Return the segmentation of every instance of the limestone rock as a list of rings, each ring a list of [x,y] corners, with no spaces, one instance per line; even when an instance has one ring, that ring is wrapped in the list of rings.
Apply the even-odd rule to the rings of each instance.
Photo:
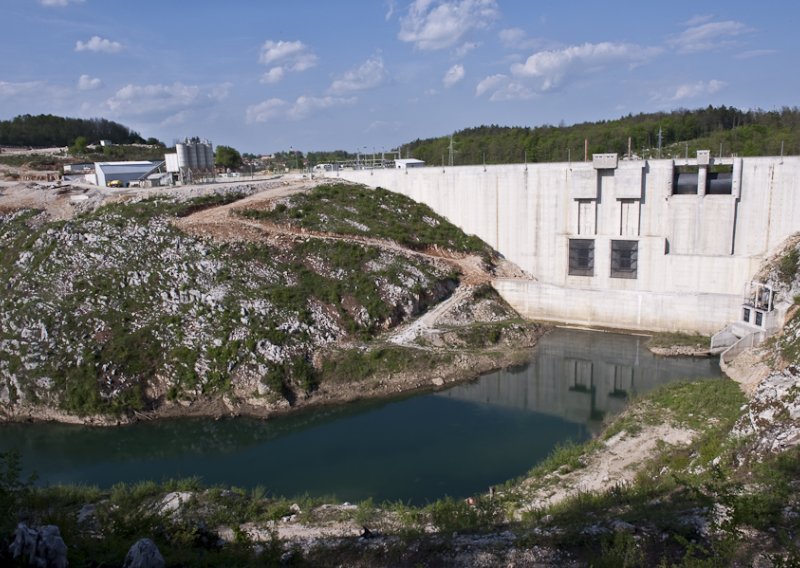
[[[68,567],[67,552],[67,547],[60,534],[59,528],[54,525],[47,525],[36,528],[29,527],[24,523],[20,523],[14,533],[13,540],[9,548],[12,558],[26,565],[38,568],[64,568]]]
[[[165,561],[156,544],[150,538],[142,538],[132,545],[127,554],[122,568],[165,568]]]

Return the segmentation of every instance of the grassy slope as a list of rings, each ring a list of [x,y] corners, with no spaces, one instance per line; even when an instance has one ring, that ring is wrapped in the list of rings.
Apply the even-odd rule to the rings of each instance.
[[[12,400],[56,403],[70,413],[124,412],[145,407],[150,403],[145,394],[153,376],[166,376],[169,398],[191,398],[228,392],[237,376],[256,376],[277,397],[312,389],[318,379],[309,363],[318,346],[348,338],[366,339],[448,294],[455,276],[421,260],[385,253],[373,246],[307,239],[286,250],[248,243],[217,244],[181,234],[167,220],[232,198],[212,197],[181,203],[167,199],[111,205],[67,222],[50,222],[34,211],[0,217],[0,287],[8,292],[3,294],[0,339],[15,347],[0,350],[0,386],[7,387]]]

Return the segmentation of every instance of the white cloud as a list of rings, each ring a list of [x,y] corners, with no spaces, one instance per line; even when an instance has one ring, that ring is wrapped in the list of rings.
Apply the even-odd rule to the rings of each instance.
[[[455,53],[456,57],[462,58],[482,44],[479,42],[466,42],[456,48]]]
[[[396,0],[386,0],[387,12],[385,16],[385,21],[391,20],[395,13],[396,9]]]
[[[288,71],[295,72],[302,72],[317,66],[318,58],[310,47],[300,41],[267,40],[262,46],[259,58],[260,63],[271,68],[261,78],[262,83],[274,84],[280,82]]]
[[[759,49],[757,50],[753,50],[745,51],[736,55],[735,58],[740,59],[748,59],[767,56],[777,53],[777,50],[769,49]]]
[[[44,6],[51,7],[57,6],[60,7],[66,6],[71,3],[81,3],[85,0],[39,0],[39,3]]]
[[[349,70],[341,76],[334,80],[328,91],[335,94],[341,94],[372,89],[378,87],[384,82],[388,75],[382,58],[379,54],[371,57],[359,66]]]
[[[121,43],[96,36],[94,36],[86,42],[78,41],[76,42],[75,51],[79,52],[88,51],[98,53],[116,53],[122,50],[123,47]]]
[[[706,15],[696,15],[692,17],[683,24],[688,27],[700,25],[713,19],[713,15],[704,14]]]
[[[503,74],[497,74],[485,78],[476,86],[476,96],[479,97],[490,92],[489,101],[496,102],[516,100],[528,100],[536,97],[537,93],[533,90],[518,82],[512,81],[511,78]]]
[[[677,50],[678,53],[684,54],[717,49],[728,47],[733,43],[732,38],[752,31],[752,29],[740,22],[730,20],[726,21],[698,23],[694,19],[687,22],[688,28],[682,32],[668,39],[667,44]]]
[[[463,79],[465,75],[465,70],[464,66],[460,64],[454,65],[448,70],[443,78],[443,83],[446,88],[450,88]]]
[[[713,79],[706,82],[701,81],[679,85],[672,94],[667,96],[661,95],[655,95],[653,99],[665,102],[675,102],[693,99],[700,97],[704,97],[715,93],[727,86],[727,83]]]
[[[509,80],[508,76],[501,74],[497,74],[485,78],[476,86],[476,96],[481,96],[491,90],[496,89],[502,85],[506,84]]]
[[[518,63],[511,66],[511,71],[515,76],[525,78],[535,78],[541,80],[539,88],[542,92],[554,89],[562,83],[568,75],[579,74],[610,64],[626,63],[630,65],[640,64],[661,52],[659,48],[622,43],[603,42],[598,44],[587,43],[580,45],[570,46],[562,49],[541,51],[533,54],[523,63]]]
[[[277,66],[279,67],[274,67],[262,75],[260,82],[270,84],[275,84],[279,82],[283,79],[285,75],[285,71],[283,67]]]
[[[39,92],[47,84],[41,81],[19,82],[16,83],[12,82],[0,81],[0,97],[9,98],[28,93],[32,93]]]
[[[263,44],[259,59],[260,63],[268,66],[279,63],[288,69],[294,71],[303,71],[312,68],[317,64],[318,58],[309,47],[300,41],[278,41],[268,40]]]
[[[529,38],[524,30],[520,28],[508,28],[500,31],[498,36],[502,45],[509,49],[533,49],[539,47],[541,47],[542,41],[538,39]]]
[[[83,74],[79,77],[78,84],[78,89],[82,91],[94,90],[102,86],[102,81],[98,78],[93,78],[87,74]]]
[[[508,82],[506,85],[492,93],[489,99],[492,102],[496,102],[520,100],[529,100],[539,96],[536,92],[529,88],[517,82]]]
[[[231,84],[227,83],[208,86],[188,85],[178,82],[171,84],[157,84],[139,85],[129,84],[121,88],[105,102],[105,106],[113,113],[118,116],[133,116],[144,117],[159,121],[183,111],[206,108],[217,104],[227,97]]]
[[[323,97],[299,96],[290,110],[288,114],[290,118],[297,120],[305,118],[315,112],[333,107],[342,106],[347,106],[357,103],[357,97],[344,98],[327,96]]]
[[[406,16],[401,19],[401,26],[397,37],[402,41],[412,43],[420,50],[436,50],[449,48],[459,43],[464,36],[472,30],[485,28],[489,23],[499,17],[499,11],[496,0],[454,0],[450,1],[434,0],[414,0],[409,7]]]
[[[286,117],[292,120],[301,120],[318,111],[339,106],[352,105],[358,100],[354,97],[344,98],[327,96],[323,97],[299,96],[293,104],[278,98],[272,98],[246,108],[246,122],[251,123],[264,123],[280,117]]]
[[[246,110],[246,121],[249,123],[260,123],[267,122],[272,119],[283,114],[288,103],[282,99],[276,98],[271,98],[255,105],[248,106]]]

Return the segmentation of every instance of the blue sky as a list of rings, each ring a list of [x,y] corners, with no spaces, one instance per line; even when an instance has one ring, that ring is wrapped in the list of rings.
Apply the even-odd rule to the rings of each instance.
[[[533,126],[616,118],[626,114],[721,104],[769,110],[798,105],[800,38],[796,28],[800,15],[797,2],[710,1],[632,2],[501,0],[334,0],[190,2],[175,0],[2,0],[3,32],[0,36],[0,118],[43,113],[77,117],[102,117],[121,122],[147,137],[154,136],[169,144],[184,136],[201,136],[246,152],[267,153],[283,149],[381,151],[418,138],[438,136],[481,124]]]

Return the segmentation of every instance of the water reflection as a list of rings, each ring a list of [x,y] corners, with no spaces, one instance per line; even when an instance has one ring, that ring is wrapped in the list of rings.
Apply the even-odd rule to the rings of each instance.
[[[512,370],[501,371],[484,377],[477,383],[455,387],[438,395],[461,400],[527,410],[560,417],[573,422],[584,423],[594,432],[598,432],[604,418],[622,411],[630,395],[645,393],[660,385],[683,378],[720,376],[721,372],[716,359],[684,357],[670,358],[654,356],[645,346],[647,338],[620,334],[558,328],[542,338],[529,364]]]
[[[253,487],[259,484],[278,495],[336,495],[340,500],[393,499],[422,503],[448,494],[462,496],[485,490],[488,486],[522,474],[546,456],[558,442],[586,440],[598,428],[603,417],[622,409],[628,396],[677,378],[719,375],[717,364],[709,359],[668,359],[652,357],[637,337],[570,330],[556,330],[542,339],[529,364],[514,370],[489,374],[474,382],[434,394],[313,411],[267,421],[247,419],[211,420],[192,419],[155,422],[108,429],[51,424],[21,424],[0,426],[0,450],[19,449],[27,472],[37,472],[42,483],[73,482],[108,486],[119,481],[160,480],[171,477],[200,476],[206,483]]]

